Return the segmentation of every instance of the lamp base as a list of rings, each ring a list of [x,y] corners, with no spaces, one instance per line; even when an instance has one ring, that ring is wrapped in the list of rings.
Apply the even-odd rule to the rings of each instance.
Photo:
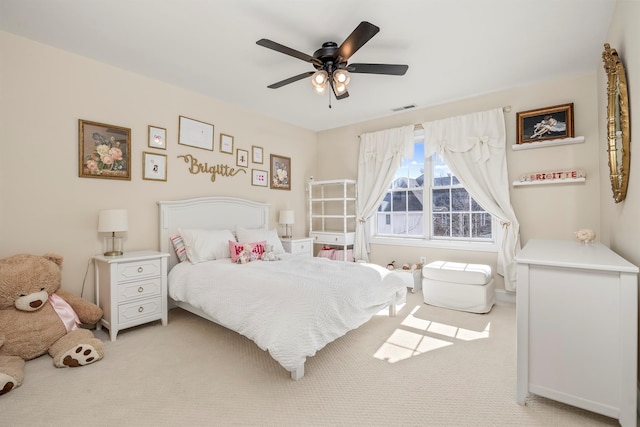
[[[104,246],[105,250],[103,254],[105,256],[119,256],[123,255],[122,237],[119,237],[110,236],[105,238],[104,242]]]
[[[121,251],[111,251],[103,253],[104,256],[119,256],[123,255],[123,252]]]

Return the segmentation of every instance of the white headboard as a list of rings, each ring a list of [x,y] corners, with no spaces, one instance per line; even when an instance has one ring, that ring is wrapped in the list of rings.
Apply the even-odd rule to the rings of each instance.
[[[234,232],[237,226],[254,229],[260,228],[267,229],[269,218],[269,205],[244,199],[225,197],[204,197],[199,198],[171,201],[159,201],[159,233],[160,251],[170,253],[169,264],[169,271],[178,261],[169,238],[177,234],[177,228],[227,229]]]

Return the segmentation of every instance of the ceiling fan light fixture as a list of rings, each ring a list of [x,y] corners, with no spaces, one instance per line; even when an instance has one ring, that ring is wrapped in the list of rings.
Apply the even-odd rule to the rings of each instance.
[[[317,70],[312,76],[312,80],[311,78],[312,83],[315,88],[320,88],[320,87],[324,88],[328,80],[328,73],[324,70]]]
[[[314,84],[313,87],[315,93],[319,95],[323,95],[325,93],[326,89],[326,85],[322,86],[318,86]]]
[[[343,83],[339,83],[334,81],[333,87],[337,95],[340,95],[347,91],[347,87],[346,84]]]
[[[339,69],[333,73],[333,78],[336,83],[342,84],[346,86],[349,83],[350,79],[350,74],[347,70],[341,69]]]

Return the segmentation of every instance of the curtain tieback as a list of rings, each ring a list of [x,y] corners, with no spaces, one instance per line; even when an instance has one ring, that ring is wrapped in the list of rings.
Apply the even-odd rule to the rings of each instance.
[[[358,218],[358,222],[361,224],[365,224],[366,223],[366,219],[362,218]]]
[[[511,226],[511,222],[509,221],[503,221],[502,220],[501,225],[503,228],[504,229],[509,228],[507,227]]]

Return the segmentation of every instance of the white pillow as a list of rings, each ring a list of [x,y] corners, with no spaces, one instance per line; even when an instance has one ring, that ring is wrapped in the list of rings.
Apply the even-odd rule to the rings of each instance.
[[[281,242],[276,229],[271,230],[263,229],[246,229],[236,225],[236,232],[238,243],[249,243],[262,241],[266,241],[267,245],[271,245],[274,254],[281,254],[286,252]]]
[[[177,229],[182,237],[186,248],[187,257],[191,263],[195,264],[216,259],[230,258],[228,240],[236,240],[230,230],[185,229]]]

